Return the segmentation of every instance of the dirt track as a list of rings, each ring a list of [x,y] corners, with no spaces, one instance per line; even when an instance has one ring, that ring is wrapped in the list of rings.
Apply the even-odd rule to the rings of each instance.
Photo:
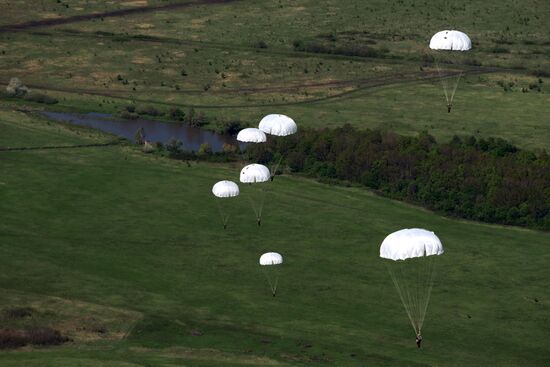
[[[53,26],[67,24],[77,22],[110,17],[119,17],[143,13],[172,10],[200,5],[219,4],[234,2],[238,0],[197,0],[192,2],[180,2],[156,6],[146,6],[134,8],[116,10],[107,12],[78,15],[61,18],[47,19],[0,26],[0,32],[14,32],[14,31]]]
[[[256,88],[247,88],[222,90],[214,92],[192,91],[190,93],[218,94],[247,93],[289,92],[307,89],[312,87],[316,88],[321,87],[345,87],[354,86],[354,89],[329,96],[293,102],[267,103],[228,105],[196,105],[180,103],[174,103],[147,99],[131,98],[130,94],[124,91],[110,92],[99,90],[91,90],[71,88],[63,88],[32,84],[27,85],[32,89],[38,89],[56,91],[60,92],[84,94],[108,97],[109,98],[122,98],[131,99],[136,102],[145,103],[151,103],[168,106],[179,107],[208,108],[212,109],[225,108],[243,108],[283,106],[318,103],[347,98],[353,98],[353,95],[362,92],[369,90],[375,90],[379,87],[434,81],[440,77],[436,72],[430,72],[422,71],[406,74],[398,74],[376,78],[352,80],[345,80],[322,83],[311,83],[296,85],[279,86]],[[499,72],[503,69],[495,68],[474,68],[476,69],[461,71],[465,75],[472,75]],[[442,75],[445,77],[451,77],[456,76],[461,72],[449,72]]]

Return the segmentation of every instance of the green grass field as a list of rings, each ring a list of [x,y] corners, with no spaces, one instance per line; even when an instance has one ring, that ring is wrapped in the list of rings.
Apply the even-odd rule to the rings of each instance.
[[[35,314],[19,323],[57,327],[74,341],[59,347],[29,347],[0,354],[1,366],[335,366],[488,366],[542,366],[550,363],[548,320],[549,234],[447,219],[412,206],[380,198],[364,190],[324,185],[300,178],[281,176],[272,183],[261,228],[257,227],[243,187],[243,194],[235,201],[228,230],[223,231],[210,190],[216,180],[237,177],[238,167],[224,167],[201,163],[187,164],[141,153],[133,147],[112,147],[13,152],[0,152],[0,211],[1,307],[33,307]],[[386,234],[406,226],[433,229],[446,245],[446,253],[438,259],[437,278],[424,329],[425,343],[420,351],[414,344],[414,334],[377,250]],[[22,127],[8,123],[18,115],[3,110],[0,146],[38,140],[40,133],[49,141],[52,127],[45,121],[30,118]],[[273,250],[285,255],[278,296],[273,298],[257,263],[260,253]],[[105,141],[109,137],[87,136],[79,129],[64,126],[54,133],[63,144]]]

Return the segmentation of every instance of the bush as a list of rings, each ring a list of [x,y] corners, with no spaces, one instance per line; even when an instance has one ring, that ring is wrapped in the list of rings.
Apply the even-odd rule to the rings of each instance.
[[[206,142],[200,145],[198,152],[198,155],[211,155],[213,152],[212,145]]]
[[[151,153],[155,151],[156,150],[154,145],[146,141],[145,141],[143,145],[142,150],[145,153]]]
[[[239,149],[240,148],[236,145],[231,144],[227,143],[224,143],[222,147],[222,151],[227,154],[231,154],[236,153]]]
[[[58,99],[39,93],[29,93],[31,94],[27,94],[22,98],[24,99],[32,102],[48,104],[54,104],[58,103]]]
[[[257,42],[254,47],[257,48],[264,49],[268,48],[268,46],[266,42],[262,40],[258,42]]]
[[[136,132],[134,138],[135,142],[137,145],[141,145],[145,143],[145,136],[146,138],[145,130],[141,126]]]
[[[185,112],[178,108],[171,108],[169,111],[169,116],[172,120],[179,121],[184,121],[185,119]]]
[[[180,141],[174,138],[172,138],[165,146],[166,151],[168,152],[170,156],[174,156],[179,154],[183,152],[183,143]]]
[[[216,123],[216,131],[220,134],[236,135],[240,130],[244,127],[239,120],[218,120]]]
[[[123,110],[117,115],[121,118],[131,120],[138,119],[139,117],[140,116],[135,113],[129,112],[125,110]]]
[[[7,87],[6,86],[6,91],[10,96],[17,97],[21,97],[28,93],[29,89],[25,86],[23,84],[19,78],[15,77],[11,78],[9,83]]]
[[[3,311],[5,317],[9,319],[18,319],[32,316],[33,312],[35,311],[33,308],[29,307],[16,307],[12,308],[9,308]]]
[[[21,347],[29,344],[36,345],[59,345],[69,341],[67,337],[63,336],[59,331],[49,328],[34,328],[26,330],[6,329],[0,329],[0,349],[11,349]]]
[[[142,115],[147,115],[156,117],[157,116],[161,116],[165,114],[161,111],[152,106],[146,106],[144,107],[140,107],[136,109],[137,114]]]

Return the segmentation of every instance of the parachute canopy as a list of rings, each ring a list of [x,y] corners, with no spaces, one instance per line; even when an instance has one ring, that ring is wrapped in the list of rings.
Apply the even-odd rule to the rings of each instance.
[[[216,183],[212,188],[212,192],[216,197],[220,198],[224,198],[235,197],[239,195],[239,188],[237,184],[231,181],[224,180]]]
[[[252,143],[263,143],[267,141],[265,133],[261,130],[256,128],[245,128],[238,133],[237,138],[238,141]]]
[[[451,30],[445,30],[435,33],[437,34],[433,35],[430,41],[429,47],[434,50],[464,51],[470,50],[472,46],[470,38],[464,33],[459,31]]]
[[[279,114],[270,114],[261,119],[259,125],[259,129],[267,134],[279,136],[285,136],[293,134],[297,132],[297,126],[293,119],[285,115]]]
[[[396,232],[392,233],[385,238],[380,247],[380,257],[393,260],[405,260],[411,258],[443,254],[444,250],[441,242],[437,236],[433,232],[422,229],[415,228],[411,229],[403,229]]]
[[[266,166],[259,164],[251,164],[246,166],[241,170],[240,175],[240,182],[245,183],[259,183],[269,181],[271,176],[270,170]]]
[[[265,253],[260,257],[259,262],[261,266],[278,265],[283,263],[283,257],[279,253],[273,252],[267,252],[269,253]]]

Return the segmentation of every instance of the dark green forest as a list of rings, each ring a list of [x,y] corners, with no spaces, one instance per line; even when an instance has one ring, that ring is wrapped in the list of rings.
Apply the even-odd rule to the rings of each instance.
[[[375,130],[360,130],[349,125],[334,129],[303,129],[296,135],[283,138],[269,138],[267,145],[250,146],[250,153],[260,163],[273,164],[282,159],[292,172],[301,173],[325,182],[361,184],[385,196],[421,205],[430,209],[450,216],[501,224],[515,225],[550,230],[550,188],[547,184],[550,180],[550,156],[545,150],[538,154],[522,150],[500,138],[477,139],[473,136],[462,138],[456,136],[448,143],[438,143],[434,137],[425,132],[412,136],[402,136],[394,133]]]

